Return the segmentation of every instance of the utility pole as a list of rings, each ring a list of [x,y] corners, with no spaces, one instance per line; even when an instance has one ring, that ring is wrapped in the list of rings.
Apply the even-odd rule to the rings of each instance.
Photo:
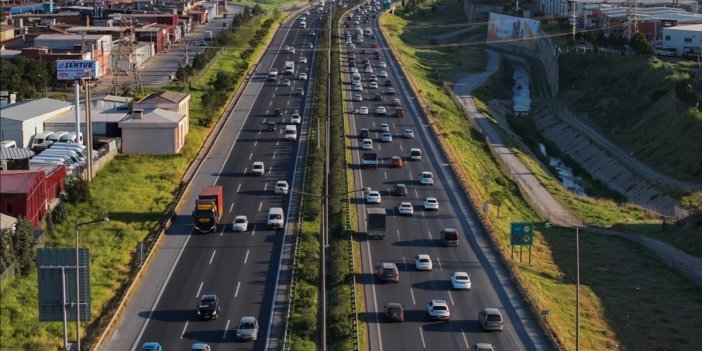
[[[571,4],[572,34],[572,38],[574,45],[576,42],[576,34],[577,20],[576,5],[577,5],[575,1],[572,1]]]

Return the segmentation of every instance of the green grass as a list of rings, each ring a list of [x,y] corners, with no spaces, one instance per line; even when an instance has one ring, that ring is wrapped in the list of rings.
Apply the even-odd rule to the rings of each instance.
[[[91,202],[67,207],[70,222],[83,221],[107,214],[112,220],[108,223],[81,227],[81,247],[90,247],[91,259],[92,322],[85,329],[85,343],[90,344],[98,331],[94,329],[99,320],[110,307],[114,294],[129,275],[129,265],[134,255],[136,244],[144,239],[154,229],[173,200],[187,166],[194,158],[210,130],[197,124],[203,115],[200,98],[207,82],[219,70],[230,71],[241,62],[238,53],[246,46],[237,44],[234,48],[227,48],[203,79],[193,83],[190,114],[190,132],[186,138],[186,143],[181,154],[172,156],[118,156],[104,170],[100,171],[90,186],[92,197]],[[37,299],[37,275],[35,271],[28,276],[11,279],[0,286],[0,330],[2,337],[1,350],[56,350],[62,345],[62,323],[42,323],[38,322]],[[73,231],[68,223],[56,226],[53,234],[47,236],[46,247],[73,247]],[[240,31],[240,42],[245,43],[260,23],[268,17],[263,17]],[[262,43],[266,43],[275,31],[275,25]],[[75,339],[74,328],[69,328],[69,339]],[[257,53],[265,49],[260,44]]]
[[[647,349],[693,349],[697,345],[702,325],[694,318],[702,307],[700,291],[647,252],[641,250],[638,246],[616,238],[582,233],[581,238],[582,261],[581,272],[581,348],[591,350],[620,349],[640,350]],[[414,47],[407,43],[419,43],[424,36],[408,24],[414,23],[415,17],[403,18],[386,14],[380,21],[395,50],[399,52],[404,71],[412,74],[411,80],[424,101],[432,105],[431,124],[447,148],[477,203],[487,200],[487,193],[497,191],[507,194],[509,198],[502,204],[498,218],[496,205],[489,208],[488,227],[502,252],[509,253],[508,240],[510,222],[529,220],[538,221],[537,217],[519,195],[514,184],[503,176],[483,143],[477,139],[463,113],[450,99],[442,89],[443,85],[431,67],[445,63],[426,60],[426,49]],[[574,350],[574,304],[575,300],[573,234],[555,229],[541,230],[532,252],[532,265],[513,263],[520,280],[539,309],[550,311],[547,323],[565,350]],[[590,222],[605,226],[617,223],[641,223],[641,212],[630,208],[620,209],[612,201],[572,198],[558,183],[551,180],[526,156],[519,153],[528,166],[557,197]],[[486,97],[499,90],[500,83],[490,82]],[[434,20],[440,23],[443,13],[435,13]],[[426,16],[419,20],[429,21]],[[486,102],[475,101],[479,105]],[[665,347],[666,342],[673,346]]]

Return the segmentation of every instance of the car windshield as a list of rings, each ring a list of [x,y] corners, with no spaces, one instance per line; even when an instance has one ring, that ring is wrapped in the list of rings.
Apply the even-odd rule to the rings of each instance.
[[[243,329],[252,329],[254,328],[254,324],[250,322],[245,322],[241,324],[240,328]]]
[[[440,306],[434,306],[433,309],[437,311],[443,311],[447,310],[447,307],[446,306],[442,306],[438,305]]]
[[[501,317],[498,315],[488,315],[487,318],[488,321],[501,321]]]
[[[460,275],[456,275],[455,278],[455,280],[466,281],[468,280],[468,277],[466,276]]]
[[[245,223],[246,221],[246,219],[240,218],[239,219],[235,219],[235,223]]]
[[[428,263],[429,261],[429,259],[425,258],[421,258],[420,257],[419,262],[424,263]]]
[[[202,301],[199,307],[202,308],[214,308],[215,306],[215,302],[213,301]]]

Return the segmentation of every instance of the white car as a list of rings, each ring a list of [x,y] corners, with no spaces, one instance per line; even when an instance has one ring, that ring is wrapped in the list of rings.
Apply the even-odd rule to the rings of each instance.
[[[375,81],[371,81],[369,85],[369,88],[373,89],[377,89],[378,87],[378,83]]]
[[[351,73],[359,73],[359,71],[357,67],[351,67],[350,70]]]
[[[288,79],[284,79],[281,84],[283,86],[291,86],[291,81]]]
[[[432,262],[432,261],[429,255],[425,254],[421,254],[415,257],[415,269],[419,271],[431,271],[433,267]]]
[[[277,195],[287,195],[289,191],[289,185],[287,181],[283,180],[278,180],[280,181],[277,181],[274,187],[274,193]]]
[[[368,115],[369,113],[368,107],[366,106],[361,106],[359,109],[359,114],[362,115]]]
[[[299,79],[302,80],[306,80],[308,79],[308,75],[305,73],[299,73]]]
[[[401,106],[401,102],[399,98],[395,98],[394,100],[393,98],[393,105],[396,106],[400,107]]]
[[[387,132],[383,132],[381,136],[381,141],[384,142],[392,142],[392,137],[391,133]]]
[[[240,216],[236,216],[234,220],[232,225],[232,229],[234,232],[245,231],[248,229],[248,221],[247,217],[243,215],[238,215]]]
[[[291,115],[291,123],[296,124],[301,124],[301,115],[297,112],[296,112]]]
[[[450,282],[453,289],[462,290],[469,290],[472,286],[470,276],[465,272],[455,272],[451,274]]]
[[[373,204],[380,204],[382,199],[379,191],[369,191],[366,197],[366,203]]]
[[[292,54],[296,53],[295,52],[295,48],[293,47],[289,47],[288,52]]]
[[[400,215],[404,215],[413,216],[414,211],[413,206],[410,202],[401,202],[398,207],[398,210]]]
[[[379,128],[381,132],[389,132],[390,130],[389,125],[387,123],[383,123],[379,125]]]
[[[361,147],[364,150],[372,150],[373,148],[373,143],[371,139],[367,138],[362,140]]]
[[[387,78],[388,76],[388,75],[387,71],[383,71],[385,70],[381,71],[380,71],[378,75],[380,77]]]
[[[353,100],[357,102],[362,102],[363,100],[362,94],[354,94],[354,96]]]
[[[427,171],[425,171],[421,173],[419,178],[420,184],[425,185],[433,185],[434,182],[432,173]]]
[[[439,209],[439,203],[437,199],[432,197],[427,197],[424,203],[424,210],[434,210],[438,211]]]
[[[299,56],[299,63],[306,64],[307,62],[307,58],[305,56],[301,56],[300,58]]]
[[[432,300],[427,303],[426,307],[428,315],[432,320],[449,320],[450,316],[450,311],[448,306],[445,300]]]
[[[354,84],[353,91],[363,91],[363,88],[361,84],[359,82],[358,84]]]
[[[404,138],[413,139],[415,137],[414,133],[412,129],[405,129],[403,132],[403,136]]]
[[[387,66],[386,62],[382,61],[380,63],[379,61],[378,67],[382,68],[386,68]]]
[[[257,161],[253,163],[252,172],[253,175],[258,175],[260,176],[264,174],[265,172],[265,170],[264,163],[260,161]]]
[[[365,72],[366,73],[373,73],[373,70],[372,65],[371,67],[370,65],[366,67]]]
[[[378,106],[376,109],[376,114],[379,115],[386,115],[387,110],[386,109],[384,106]]]

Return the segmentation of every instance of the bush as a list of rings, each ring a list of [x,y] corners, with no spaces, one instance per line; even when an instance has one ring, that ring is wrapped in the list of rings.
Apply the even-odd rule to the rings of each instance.
[[[91,197],[89,185],[88,181],[87,181],[81,177],[74,177],[66,188],[67,197],[67,201],[74,204],[89,201]]]
[[[681,102],[688,104],[693,104],[697,102],[697,96],[694,88],[690,81],[691,80],[681,80],[676,82],[675,89],[676,95]]]
[[[12,249],[15,254],[14,260],[17,270],[23,275],[29,274],[32,270],[35,260],[35,255],[34,246],[36,242],[33,234],[34,230],[31,222],[25,218],[19,218],[15,231],[14,231],[11,236]]]

